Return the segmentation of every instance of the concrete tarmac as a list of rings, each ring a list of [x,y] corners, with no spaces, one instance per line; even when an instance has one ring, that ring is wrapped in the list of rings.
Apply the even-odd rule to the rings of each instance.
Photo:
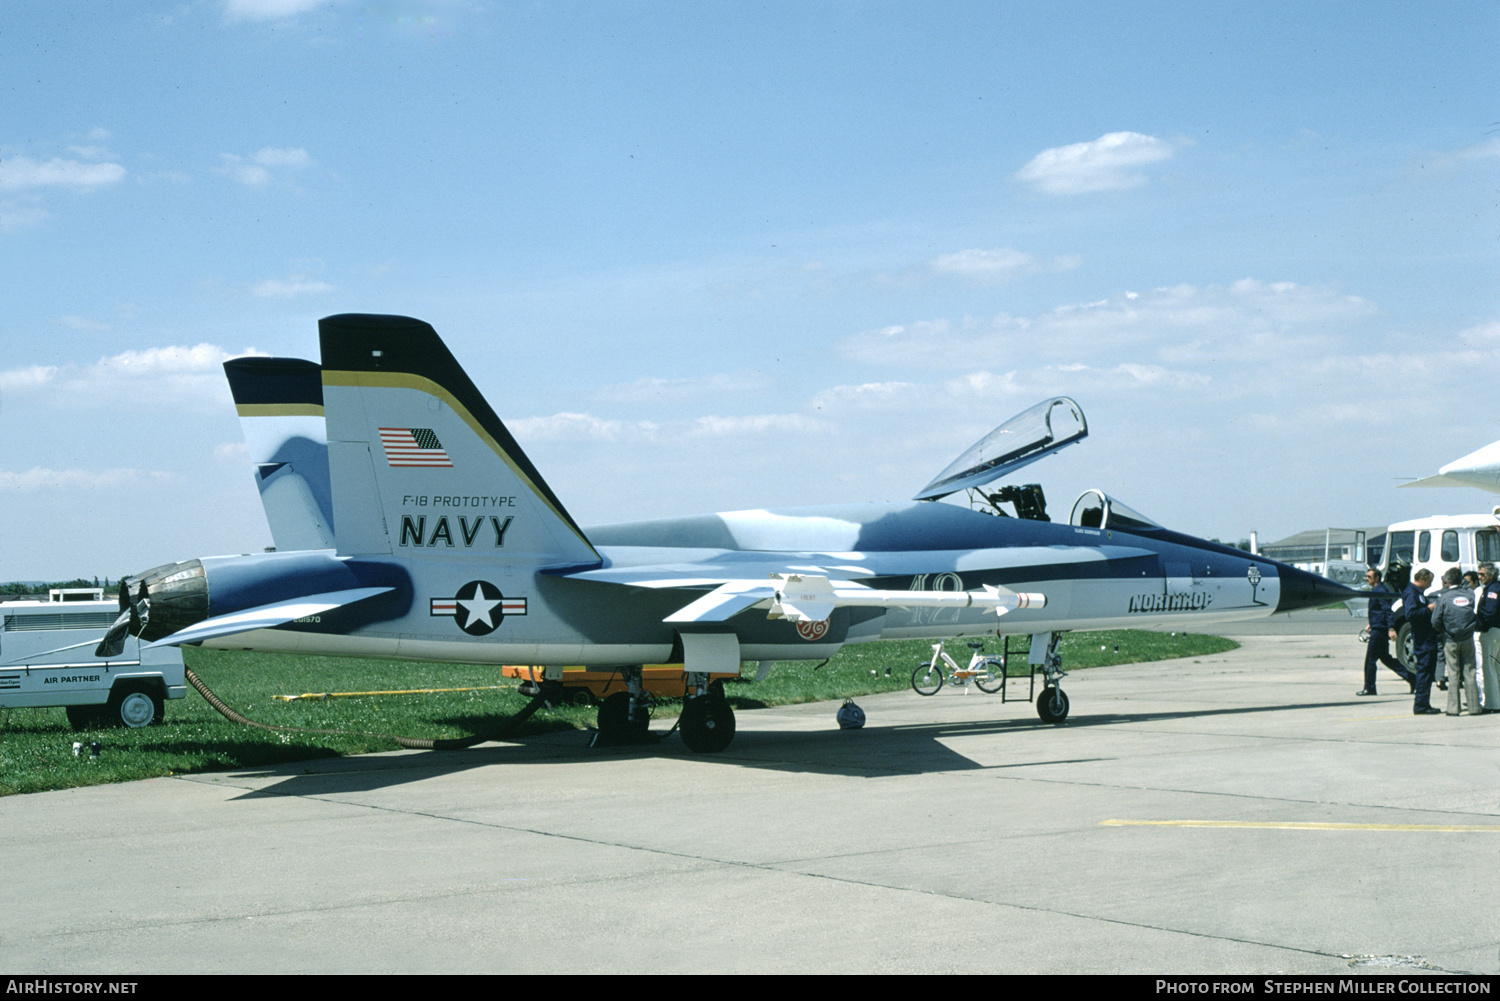
[[[674,736],[648,748],[590,750],[579,732],[448,753],[403,752],[0,799],[5,908],[0,909],[0,968],[16,973],[304,972],[309,973],[689,972],[1330,973],[1447,971],[1496,974],[1500,961],[1500,716],[1414,717],[1404,684],[1387,674],[1380,698],[1356,698],[1363,654],[1347,617],[1333,634],[1244,635],[1242,648],[1224,655],[1075,672],[1065,680],[1073,714],[1063,727],[1041,723],[1030,704],[948,689],[928,699],[907,691],[859,699],[870,720],[864,731],[839,732],[831,703],[739,713],[739,737],[724,755],[694,756]]]

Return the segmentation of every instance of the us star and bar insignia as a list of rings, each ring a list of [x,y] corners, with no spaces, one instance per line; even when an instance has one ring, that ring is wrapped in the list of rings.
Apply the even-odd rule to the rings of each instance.
[[[487,635],[499,626],[506,616],[523,616],[527,614],[527,598],[506,598],[495,585],[483,580],[476,580],[462,585],[453,598],[430,598],[430,617],[453,617],[460,628],[468,634],[478,636]]]

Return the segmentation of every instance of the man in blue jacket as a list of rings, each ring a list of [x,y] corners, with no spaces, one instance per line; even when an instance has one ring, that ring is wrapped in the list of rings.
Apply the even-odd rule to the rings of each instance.
[[[1479,563],[1481,583],[1476,606],[1476,627],[1479,637],[1481,652],[1480,665],[1480,692],[1482,707],[1486,713],[1500,711],[1500,678],[1496,675],[1500,666],[1500,579],[1492,562]]]
[[[1434,630],[1443,640],[1450,683],[1446,713],[1451,716],[1460,715],[1467,701],[1470,716],[1481,714],[1476,677],[1476,662],[1474,638],[1475,620],[1475,592],[1463,584],[1460,569],[1453,567],[1446,571],[1443,578],[1444,588],[1437,597],[1431,617]]]
[[[1390,643],[1398,637],[1393,611],[1391,609],[1395,595],[1382,581],[1381,571],[1371,568],[1365,576],[1372,595],[1368,603],[1368,636],[1364,672],[1364,686],[1356,696],[1373,696],[1377,694],[1376,677],[1379,664],[1384,664],[1409,684],[1411,692],[1415,691],[1416,678],[1390,652]]]
[[[1430,705],[1430,694],[1436,664],[1437,640],[1431,619],[1432,606],[1424,594],[1433,579],[1431,571],[1424,568],[1416,571],[1402,595],[1402,617],[1410,624],[1416,665],[1414,692],[1414,714],[1423,715],[1438,714],[1442,712]]]

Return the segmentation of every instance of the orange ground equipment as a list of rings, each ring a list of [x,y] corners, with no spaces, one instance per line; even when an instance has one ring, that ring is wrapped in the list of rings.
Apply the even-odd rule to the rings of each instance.
[[[582,667],[568,667],[563,670],[562,683],[568,694],[570,703],[579,705],[596,704],[608,695],[629,690],[624,676],[617,671],[590,669]],[[644,665],[642,672],[642,687],[655,696],[680,698],[689,693],[683,664]],[[502,676],[521,680],[520,692],[524,695],[536,695],[546,668],[533,666],[503,665]],[[740,677],[738,673],[713,673],[708,676],[711,682]]]

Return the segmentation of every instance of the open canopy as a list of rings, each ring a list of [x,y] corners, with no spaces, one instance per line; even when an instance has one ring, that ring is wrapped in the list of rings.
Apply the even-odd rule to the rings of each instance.
[[[1088,433],[1086,420],[1080,407],[1072,399],[1059,397],[1044,401],[1024,411],[997,427],[964,452],[915,496],[914,500],[934,500],[963,489],[980,486],[1020,469],[1044,456],[1083,439]]]

